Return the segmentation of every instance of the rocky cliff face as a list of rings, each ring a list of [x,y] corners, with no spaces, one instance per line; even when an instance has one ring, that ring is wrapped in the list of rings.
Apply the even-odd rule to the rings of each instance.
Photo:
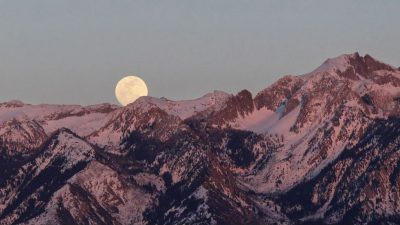
[[[123,108],[106,104],[89,107],[45,105],[34,106],[15,101],[0,104],[0,169],[5,172],[0,175],[0,224],[311,224],[382,224],[399,223],[399,165],[400,133],[400,71],[373,58],[355,53],[329,59],[311,73],[298,76],[285,76],[253,97],[246,89],[233,96],[219,91],[188,102],[145,97]]]
[[[284,195],[280,197],[281,203],[286,205],[285,210],[289,217],[303,221],[318,221],[328,223],[357,224],[368,220],[371,224],[390,223],[399,223],[399,176],[400,122],[399,118],[392,118],[385,120],[377,120],[369,126],[366,133],[357,144],[344,150],[337,159],[336,159],[319,174],[309,181],[298,185]]]
[[[37,121],[26,118],[17,119],[13,117],[13,119],[6,121],[1,125],[0,132],[0,140],[2,153],[2,157],[6,157],[11,158],[24,155],[31,154],[48,138],[43,128]]]

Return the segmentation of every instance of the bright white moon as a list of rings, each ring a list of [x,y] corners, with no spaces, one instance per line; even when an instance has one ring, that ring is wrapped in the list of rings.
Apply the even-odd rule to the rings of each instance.
[[[146,83],[140,78],[135,76],[129,76],[122,78],[117,84],[115,90],[115,94],[117,99],[121,105],[125,106],[133,102],[137,99],[142,96],[146,96],[148,95],[148,91]]]

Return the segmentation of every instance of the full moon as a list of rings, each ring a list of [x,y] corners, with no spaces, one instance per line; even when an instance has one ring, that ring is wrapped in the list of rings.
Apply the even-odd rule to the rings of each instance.
[[[127,76],[123,78],[117,83],[115,90],[115,94],[118,101],[121,105],[125,106],[133,102],[139,98],[139,97],[148,95],[148,91],[146,83],[140,78],[136,76]]]

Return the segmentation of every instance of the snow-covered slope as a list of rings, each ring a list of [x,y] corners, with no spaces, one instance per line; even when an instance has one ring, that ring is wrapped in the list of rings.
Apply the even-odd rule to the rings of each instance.
[[[297,76],[285,76],[253,97],[247,89],[233,95],[222,92],[213,92],[195,100],[173,101],[164,98],[144,97],[125,107],[118,107],[107,104],[92,106],[31,105],[13,101],[0,104],[0,224],[233,224],[397,224],[400,220],[399,203],[399,164],[400,70],[372,58],[354,53],[329,59],[311,73]]]
[[[370,122],[375,119],[400,115],[400,109],[398,99],[400,95],[400,72],[394,68],[378,61],[367,55],[362,57],[356,53],[327,60],[318,68],[309,74],[298,76],[286,76],[257,95],[254,99],[254,110],[239,116],[227,123],[231,126],[239,129],[250,130],[261,134],[282,136],[283,146],[279,151],[272,155],[270,161],[263,171],[251,172],[247,178],[247,182],[254,184],[255,190],[261,192],[275,192],[285,191],[297,183],[314,176],[341,153],[346,145],[356,144]],[[270,177],[266,181],[265,177]]]
[[[1,148],[0,150],[2,157],[6,156],[10,156],[23,155],[32,153],[34,149],[38,148],[47,138],[47,136],[44,130],[37,121],[28,119],[27,117],[23,117],[18,119],[14,118],[10,120],[3,120],[3,123],[0,124],[0,144]]]
[[[281,202],[286,205],[285,211],[289,216],[307,222],[334,224],[340,223],[353,224],[363,224],[367,221],[371,224],[398,224],[399,214],[398,200],[400,195],[399,190],[400,172],[399,174],[400,122],[399,117],[382,120],[378,120],[369,126],[366,135],[362,137],[359,143],[352,147],[344,150],[339,157],[335,160],[317,176],[308,182],[298,185],[282,197]]]
[[[53,192],[57,190],[63,185],[64,181],[78,171],[82,170],[86,165],[90,161],[94,158],[94,150],[91,145],[67,129],[62,129],[53,134],[45,144],[32,159],[21,165],[19,169],[14,171],[2,180],[0,184],[0,218],[1,224],[14,224],[20,222],[25,218],[37,215],[40,211],[40,206],[46,203]]]
[[[142,97],[133,103],[113,113],[111,119],[102,127],[88,137],[88,139],[102,147],[106,147],[112,149],[119,145],[131,132],[140,132],[150,137],[156,138],[160,140],[166,140],[174,134],[178,127],[184,128],[186,125],[182,124],[183,120],[193,117],[199,114],[208,114],[219,110],[225,106],[231,95],[219,91],[215,91],[195,100],[177,101],[168,100],[164,98]]]
[[[69,179],[63,187],[54,193],[46,207],[44,213],[28,222],[27,224],[58,224],[69,220],[79,224],[143,224],[142,214],[151,201],[151,195],[137,185],[133,185],[125,181],[123,177],[110,168],[96,161],[92,161],[85,169]]]
[[[214,92],[207,94],[200,98],[193,100],[175,101],[169,100],[165,98],[143,97],[134,103],[132,103],[138,106],[136,107],[147,108],[151,105],[154,105],[171,115],[177,116],[183,120],[190,117],[202,112],[207,111],[215,111],[219,110],[224,107],[227,101],[231,95],[221,91],[214,91]]]
[[[28,118],[37,121],[45,130],[48,135],[60,128],[68,128],[82,136],[88,135],[101,127],[109,120],[109,114],[119,108],[113,105],[107,104],[96,105],[84,107],[76,105],[33,105],[27,104],[17,101],[11,101],[0,104],[0,123],[9,120],[24,118]]]

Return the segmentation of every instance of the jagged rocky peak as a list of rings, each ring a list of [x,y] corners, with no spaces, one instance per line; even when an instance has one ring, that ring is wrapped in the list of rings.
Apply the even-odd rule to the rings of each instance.
[[[3,177],[0,183],[0,224],[19,224],[35,216],[42,212],[44,207],[54,193],[63,186],[68,179],[86,167],[89,161],[93,160],[95,151],[91,145],[87,142],[68,129],[62,128],[53,133],[45,143],[38,149],[37,153],[27,160],[21,163],[18,167],[11,170]]]
[[[396,86],[400,86],[399,75],[399,70],[392,66],[384,63],[378,60],[367,54],[364,56],[360,56],[358,52],[351,54],[347,54],[341,55],[337,57],[328,59],[319,67],[315,70],[309,74],[306,74],[305,77],[314,76],[318,74],[332,75],[336,75],[342,78],[348,79],[356,81],[362,80],[369,79],[379,84],[392,83]]]
[[[66,156],[69,156],[65,158],[72,160],[79,160],[81,159],[87,161],[91,159],[95,155],[91,144],[81,137],[80,137],[74,132],[67,128],[62,128],[54,132],[50,139],[54,145],[50,145],[50,149],[55,149],[59,148],[60,152],[57,153]]]
[[[303,79],[297,76],[287,75],[280,79],[276,82],[270,86],[260,92],[255,96],[254,100],[256,108],[259,109],[266,107],[267,109],[275,111],[281,104],[285,99],[289,99],[295,92],[299,90],[304,83]]]
[[[67,128],[60,128],[53,132],[41,147],[43,151],[44,148],[47,151],[55,151],[59,154],[65,155],[76,154],[80,155],[82,154],[94,156],[93,155],[94,152],[90,143],[82,137],[77,134],[71,130]],[[78,158],[72,158],[72,160],[76,160]]]
[[[247,89],[233,95],[217,91],[193,100],[175,101],[164,98],[144,97],[123,108],[107,104],[91,106],[31,105],[16,102],[0,103],[0,142],[19,147],[16,153],[30,148],[27,144],[35,144],[34,153],[15,162],[8,160],[3,154],[5,147],[0,145],[0,212],[0,224],[252,224],[377,224],[398,223],[400,216],[398,204],[400,172],[399,166],[400,94],[400,71],[369,56],[356,53],[329,59],[311,73],[298,76],[285,76],[253,97]]]
[[[221,109],[216,111],[212,116],[211,123],[215,124],[220,126],[233,120],[239,117],[244,117],[250,113],[254,111],[254,104],[251,92],[245,89],[234,95],[229,96],[225,103]]]
[[[14,108],[21,107],[25,104],[21,101],[17,100],[12,100],[7,102],[1,103],[0,102],[0,107]]]
[[[195,114],[203,112],[209,110],[217,110],[223,107],[231,95],[225,92],[221,91],[215,91],[193,100],[186,100],[176,101],[170,100],[166,98],[158,98],[147,96],[142,97],[133,103],[127,106],[139,109],[157,107],[161,109],[171,115],[177,116],[182,119],[185,119],[195,115]]]
[[[400,131],[400,122],[399,118],[391,118],[387,120],[377,120],[370,125],[366,133],[357,144],[351,148],[346,148],[341,155],[330,164],[317,176],[310,181],[298,185],[283,196],[284,201],[286,206],[285,210],[290,217],[294,217],[310,223],[320,220],[319,224],[365,224],[369,221],[372,221],[367,224],[398,224],[398,220],[400,211],[398,206],[399,192],[400,169],[398,162],[399,158],[398,149],[400,145],[399,133]]]
[[[356,54],[344,55],[326,61],[318,68],[309,74],[298,76],[285,76],[267,88],[258,93],[254,99],[255,109],[244,116],[240,115],[230,120],[229,124],[238,129],[249,130],[261,134],[282,136],[283,144],[282,148],[271,156],[271,160],[263,170],[257,172],[255,176],[250,176],[249,180],[254,180],[255,192],[273,192],[286,190],[302,180],[319,173],[321,169],[343,151],[344,146],[356,143],[365,132],[366,127],[373,119],[386,118],[391,115],[399,115],[399,106],[396,97],[400,89],[396,84],[399,73],[369,56],[362,57]],[[345,75],[345,71],[355,71],[356,78]],[[270,178],[265,181],[259,182],[266,177]],[[382,82],[385,78],[389,82]],[[235,107],[230,109],[235,112]]]
[[[0,122],[14,118],[18,120],[26,118],[38,122],[43,128],[48,135],[62,127],[66,127],[72,130],[82,136],[86,136],[103,126],[108,120],[112,113],[120,108],[120,107],[106,103],[102,104],[89,106],[69,105],[50,105],[48,104],[34,105],[19,103],[13,103],[7,102],[0,104]]]
[[[176,128],[181,125],[182,119],[178,116],[169,111],[162,109],[158,103],[162,103],[163,100],[151,97],[141,97],[135,102],[124,107],[119,110],[117,110],[105,124],[87,137],[90,141],[110,151],[114,151],[120,145],[123,140],[136,133],[140,133],[145,136],[161,140],[165,140],[176,131]]]
[[[357,52],[352,54],[346,54],[326,60],[322,65],[310,73],[299,76],[285,76],[269,87],[263,90],[257,94],[254,100],[257,109],[265,108],[275,111],[285,103],[285,115],[302,102],[306,102],[310,100],[321,99],[344,102],[344,100],[349,100],[359,101],[364,96],[364,100],[371,98],[370,104],[376,102],[380,106],[376,106],[386,112],[388,108],[393,108],[396,97],[400,95],[400,72],[393,67],[377,60],[368,55],[360,56]],[[385,101],[383,98],[390,99]]]
[[[313,72],[300,76],[289,75],[285,76],[270,86],[258,93],[253,100],[249,91],[243,91],[235,95],[223,95],[223,104],[218,104],[219,107],[211,107],[207,108],[215,111],[211,114],[204,113],[198,114],[194,113],[192,105],[188,108],[183,102],[175,102],[164,99],[155,101],[157,106],[170,114],[178,115],[181,119],[185,119],[195,115],[199,118],[207,119],[212,124],[223,127],[228,124],[237,128],[248,129],[258,132],[264,132],[270,129],[272,125],[283,124],[277,122],[285,120],[286,128],[290,126],[290,131],[300,132],[303,127],[310,127],[321,120],[333,117],[333,113],[340,114],[344,108],[372,116],[386,116],[390,114],[399,114],[398,100],[400,95],[399,89],[400,73],[392,67],[377,60],[368,55],[361,56],[357,53],[346,54],[327,60]],[[196,103],[195,100],[186,102]]]
[[[5,121],[0,125],[0,151],[7,155],[13,155],[31,153],[35,149],[41,145],[47,138],[47,136],[42,126],[35,120],[31,120],[25,116],[21,116],[23,117],[15,118],[15,117]]]
[[[374,58],[368,54],[364,56],[360,56],[358,52],[357,52],[348,57],[349,64],[354,67],[358,71],[359,71],[361,75],[363,71],[369,73],[380,70],[385,70],[393,72],[396,71],[396,68],[392,66],[382,62]]]

